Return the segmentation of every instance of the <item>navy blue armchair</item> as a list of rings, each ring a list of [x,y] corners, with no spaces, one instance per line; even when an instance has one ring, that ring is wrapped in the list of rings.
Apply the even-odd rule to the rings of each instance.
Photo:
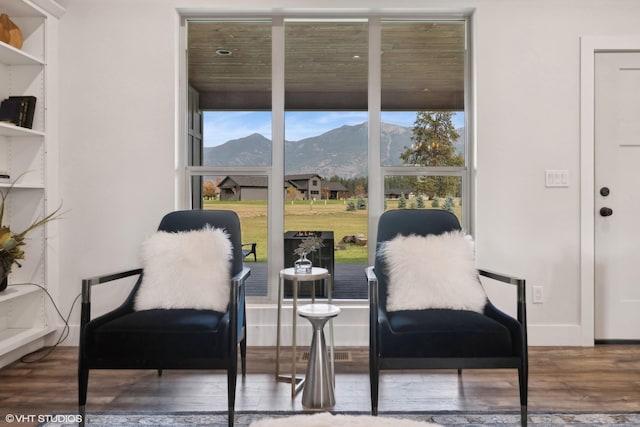
[[[457,369],[460,375],[462,369],[507,368],[518,369],[521,424],[527,426],[527,390],[528,374],[525,281],[484,270],[478,270],[478,275],[514,285],[517,293],[517,319],[502,312],[487,299],[483,309],[478,312],[461,309],[437,308],[391,311],[387,310],[389,270],[385,257],[380,255],[383,244],[399,236],[418,236],[437,235],[460,230],[460,224],[456,216],[448,211],[431,209],[404,209],[387,211],[381,215],[378,226],[375,266],[367,268],[366,273],[369,284],[370,322],[370,379],[372,414],[378,415],[378,387],[380,371],[399,369]],[[425,258],[423,262],[427,265],[430,260]]]
[[[246,374],[246,328],[244,283],[251,271],[243,265],[240,223],[237,213],[231,211],[192,210],[168,213],[161,221],[158,230],[172,233],[203,229],[208,226],[225,230],[231,241],[233,254],[231,262],[230,299],[225,312],[211,310],[184,308],[134,310],[135,298],[145,272],[140,269],[93,277],[83,280],[82,286],[81,333],[80,339],[78,373],[79,405],[81,414],[85,414],[89,373],[90,369],[154,369],[161,375],[163,369],[195,369],[204,370],[223,369],[227,371],[228,394],[228,422],[231,427],[234,422],[235,396],[239,345],[241,355],[242,375]],[[91,286],[107,283],[113,283],[130,276],[138,276],[136,283],[127,299],[117,309],[91,320]]]

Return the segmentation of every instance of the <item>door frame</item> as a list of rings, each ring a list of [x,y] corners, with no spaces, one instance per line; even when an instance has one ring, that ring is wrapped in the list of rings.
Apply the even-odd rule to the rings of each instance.
[[[594,154],[595,146],[595,134],[594,130],[595,120],[595,55],[599,52],[613,52],[640,51],[640,37],[634,36],[604,37],[590,37],[581,37],[580,68],[580,178],[581,182],[580,197],[580,260],[581,346],[594,346],[595,336],[595,198],[595,158]]]

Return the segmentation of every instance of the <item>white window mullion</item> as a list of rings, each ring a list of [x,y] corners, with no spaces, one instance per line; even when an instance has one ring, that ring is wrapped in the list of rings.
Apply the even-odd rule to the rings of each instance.
[[[476,150],[475,129],[475,94],[473,81],[474,72],[473,67],[474,61],[473,39],[472,35],[474,30],[472,23],[472,17],[466,17],[465,48],[465,65],[464,69],[465,77],[464,95],[465,127],[465,147],[466,151],[465,156],[465,165],[467,165],[467,173],[463,179],[462,192],[463,205],[462,209],[463,225],[471,234],[475,235],[475,211],[473,208],[475,205],[475,184],[476,158],[475,154]]]
[[[269,289],[268,293],[271,300],[275,300],[277,296],[277,286],[279,279],[279,270],[284,264],[284,137],[285,81],[284,71],[285,67],[285,42],[284,21],[282,17],[274,17],[272,29],[272,162],[271,173],[269,177],[268,228],[268,277]]]
[[[368,210],[368,233],[370,242],[375,242],[377,238],[377,228],[378,220],[384,209],[384,185],[381,168],[381,152],[380,148],[381,128],[381,30],[380,19],[372,16],[369,20],[369,48],[368,61],[369,65],[368,76],[368,173],[368,195],[369,201]],[[371,243],[368,247],[368,257],[371,264],[375,256],[375,245]]]

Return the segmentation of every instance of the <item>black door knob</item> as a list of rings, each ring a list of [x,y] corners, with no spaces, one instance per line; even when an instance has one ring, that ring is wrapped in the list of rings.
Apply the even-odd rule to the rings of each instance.
[[[600,215],[604,217],[610,216],[613,214],[613,210],[610,208],[606,207],[602,207],[600,210]]]
[[[601,195],[606,197],[607,196],[610,194],[610,191],[608,187],[603,187],[600,189],[600,193]]]

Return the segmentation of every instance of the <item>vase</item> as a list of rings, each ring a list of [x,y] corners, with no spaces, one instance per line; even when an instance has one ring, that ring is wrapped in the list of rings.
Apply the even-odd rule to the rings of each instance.
[[[307,258],[306,253],[302,253],[302,254],[299,259],[294,262],[294,270],[296,274],[308,274],[312,272],[312,262]]]
[[[0,41],[8,44],[18,49],[22,48],[23,42],[23,36],[21,30],[10,19],[7,14],[0,14]]]

